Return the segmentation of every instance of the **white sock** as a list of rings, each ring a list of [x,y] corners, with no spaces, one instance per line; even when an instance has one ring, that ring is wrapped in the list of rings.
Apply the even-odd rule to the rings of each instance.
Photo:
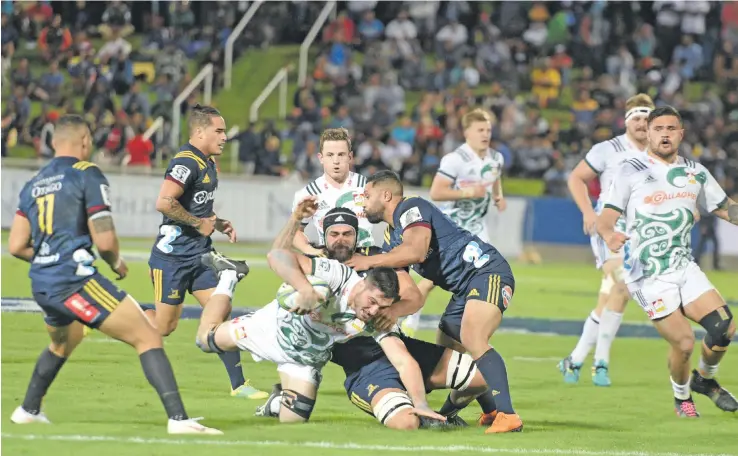
[[[705,362],[703,357],[700,357],[699,364],[699,372],[701,376],[707,379],[713,379],[717,371],[719,366],[718,364],[714,365],[709,365]]]
[[[672,386],[675,398],[681,400],[685,400],[689,399],[690,395],[690,391],[689,382],[683,385],[677,384],[670,376],[670,379]]]
[[[214,295],[223,294],[221,295],[226,295],[230,298],[232,298],[235,287],[238,281],[237,274],[235,270],[223,270],[220,274],[219,282],[213,294]]]
[[[609,364],[610,349],[621,324],[624,314],[615,312],[605,309],[601,315],[599,331],[597,339],[597,343],[595,351],[595,361],[599,361],[602,360]]]
[[[582,364],[597,340],[600,323],[599,319],[594,310],[593,310],[586,320],[579,340],[575,348],[570,355],[571,359],[574,364]]]
[[[421,314],[422,314],[422,309],[416,312],[416,313],[406,317],[403,323],[403,327],[412,330],[417,331],[419,327]]]

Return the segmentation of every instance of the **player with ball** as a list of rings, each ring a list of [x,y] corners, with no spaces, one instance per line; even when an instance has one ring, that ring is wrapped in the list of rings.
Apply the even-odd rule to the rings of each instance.
[[[375,338],[399,373],[413,401],[415,414],[445,421],[444,417],[433,412],[427,404],[424,382],[419,366],[399,338],[393,337],[399,329],[395,328],[388,332],[376,332],[369,322],[377,315],[380,309],[389,307],[399,299],[399,283],[396,271],[391,268],[375,268],[362,277],[339,261],[325,258],[309,258],[281,248],[275,244],[268,255],[269,265],[285,282],[280,288],[276,299],[254,313],[223,323],[208,308],[204,309],[197,335],[197,344],[204,352],[215,353],[240,350],[249,351],[255,361],[268,360],[277,364],[283,391],[279,416],[281,422],[296,422],[308,420],[315,405],[318,388],[322,379],[321,370],[330,359],[333,345],[360,335],[370,335]],[[316,197],[308,196],[299,203],[283,231],[292,230],[305,218],[311,216],[317,208]],[[203,261],[221,275],[230,275],[234,267],[231,261],[212,252],[203,256]]]

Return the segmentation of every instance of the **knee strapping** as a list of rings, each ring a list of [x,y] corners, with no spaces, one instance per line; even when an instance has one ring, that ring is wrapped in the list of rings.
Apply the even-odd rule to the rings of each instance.
[[[308,421],[310,417],[316,401],[293,390],[287,389],[282,391],[281,401],[281,405]]]
[[[615,285],[615,281],[613,280],[612,276],[608,274],[609,275],[604,275],[602,279],[600,291],[600,294],[609,294],[614,286]]]
[[[220,325],[217,325],[208,331],[206,338],[206,342],[201,341],[199,337],[197,337],[195,342],[198,348],[207,353],[214,353],[221,354],[225,352],[215,343],[215,334],[217,330]]]
[[[373,410],[374,415],[381,424],[386,425],[388,421],[404,409],[412,408],[413,406],[412,402],[407,394],[403,392],[392,391],[384,395],[377,403]]]
[[[725,351],[730,343],[735,331],[731,326],[733,319],[732,313],[726,305],[707,314],[699,323],[706,331],[704,342],[707,347],[714,351]]]
[[[463,391],[467,389],[473,380],[477,369],[476,364],[470,355],[461,353],[454,351],[449,359],[446,376],[446,387],[459,391]]]

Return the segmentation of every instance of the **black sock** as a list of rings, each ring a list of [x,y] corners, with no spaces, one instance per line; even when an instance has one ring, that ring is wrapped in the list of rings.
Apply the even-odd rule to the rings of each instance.
[[[146,351],[140,355],[140,359],[143,370],[146,377],[149,382],[155,389],[159,395],[163,405],[169,418],[175,420],[184,420],[188,419],[178,388],[171,365],[162,347]]]
[[[218,355],[225,367],[231,383],[232,391],[245,384],[245,380],[242,368],[240,364],[241,360],[240,352],[236,351],[228,352],[219,353]]]
[[[460,406],[454,403],[451,396],[451,392],[447,397],[445,402],[441,408],[438,413],[444,416],[448,417],[457,415],[459,411],[463,409],[467,404]]]
[[[494,412],[497,408],[496,402],[492,393],[491,390],[489,390],[477,397],[476,399],[481,408],[484,414],[488,414]]]
[[[491,348],[476,360],[476,364],[487,384],[490,389],[499,412],[510,414],[515,413],[512,406],[506,369],[503,359],[500,355],[494,348]]]
[[[34,415],[39,413],[42,400],[51,384],[64,364],[67,358],[58,357],[47,348],[40,355],[35,366],[22,406],[25,411]]]

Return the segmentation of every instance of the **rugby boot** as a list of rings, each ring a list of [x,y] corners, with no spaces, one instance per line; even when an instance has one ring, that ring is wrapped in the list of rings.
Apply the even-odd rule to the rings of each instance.
[[[175,420],[169,419],[167,428],[168,430],[168,434],[189,434],[212,435],[223,435],[222,431],[204,426],[197,421],[203,419],[201,418],[192,418],[185,420]]]
[[[521,432],[523,428],[523,422],[517,414],[507,414],[499,411],[492,425],[485,431],[485,434],[515,432]]]
[[[675,412],[678,417],[683,417],[696,418],[701,416],[696,410],[695,405],[691,396],[686,400],[682,400],[675,398]]]
[[[10,418],[12,423],[19,424],[27,424],[34,423],[51,424],[50,420],[46,416],[44,413],[40,412],[37,414],[33,414],[26,411],[22,406],[18,406],[14,411]]]
[[[609,377],[608,366],[607,362],[599,359],[592,367],[592,379],[594,386],[607,387],[611,385],[611,381]]]
[[[257,399],[264,399],[270,396],[268,393],[259,390],[250,385],[250,381],[247,379],[244,384],[235,389],[231,391],[231,396],[244,398],[256,400]]]
[[[456,428],[460,428],[469,427],[468,423],[459,416],[457,411],[456,413],[452,413],[446,416],[448,426]]]
[[[239,281],[248,275],[250,270],[248,264],[244,261],[236,260],[228,258],[214,250],[202,255],[201,260],[202,264],[212,269],[220,276],[220,273],[225,270],[234,270],[237,274],[237,278]]]
[[[729,392],[725,388],[721,387],[715,379],[709,379],[702,377],[698,370],[693,370],[689,388],[694,392],[704,395],[711,399],[716,406],[723,411],[732,412],[738,411],[738,400]]]
[[[484,413],[480,414],[479,418],[478,418],[477,422],[479,426],[487,427],[492,425],[498,413],[496,410],[486,414]]]
[[[274,385],[271,393],[265,403],[257,407],[254,416],[267,417],[279,417],[279,412],[275,413],[274,414],[272,405],[274,401],[281,402],[282,388],[281,383],[279,383]],[[279,407],[276,408],[279,410]]]
[[[582,363],[573,363],[571,357],[567,357],[558,363],[558,368],[562,375],[565,383],[570,384],[576,384],[579,380]]]
[[[448,421],[444,421],[437,419],[429,417],[423,416],[418,416],[419,422],[419,429],[450,430],[452,427]]]

